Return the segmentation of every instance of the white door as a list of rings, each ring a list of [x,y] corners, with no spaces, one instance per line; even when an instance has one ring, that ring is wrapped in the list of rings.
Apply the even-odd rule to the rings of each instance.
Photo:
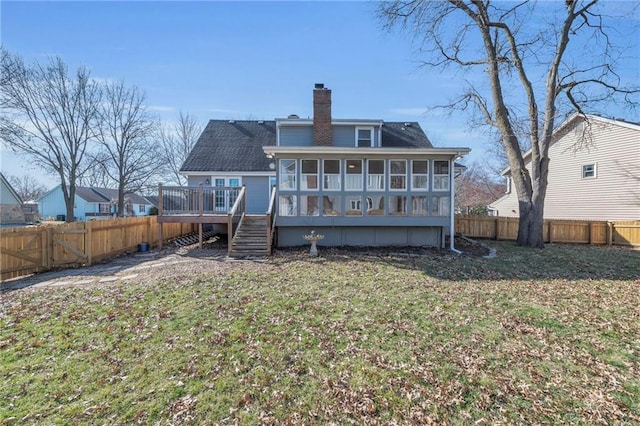
[[[214,203],[215,212],[228,212],[233,206],[238,196],[239,190],[221,190],[215,192]],[[240,187],[240,178],[214,178],[214,187]]]

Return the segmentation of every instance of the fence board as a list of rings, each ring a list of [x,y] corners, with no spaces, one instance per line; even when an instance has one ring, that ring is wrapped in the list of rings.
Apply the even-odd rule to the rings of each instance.
[[[109,258],[128,252],[136,251],[138,244],[146,242],[153,246],[157,246],[159,224],[156,216],[108,219],[57,225],[0,229],[0,280],[5,280],[34,273],[61,266],[73,264],[90,264],[95,261]],[[163,227],[163,237],[167,240],[194,232],[193,224],[165,223]]]
[[[544,220],[543,237],[545,242],[588,244],[640,245],[640,221],[616,221],[612,222],[602,221],[567,220]],[[508,240],[515,240],[517,237],[519,218],[473,216],[457,215],[455,219],[455,228],[457,232],[469,237]]]

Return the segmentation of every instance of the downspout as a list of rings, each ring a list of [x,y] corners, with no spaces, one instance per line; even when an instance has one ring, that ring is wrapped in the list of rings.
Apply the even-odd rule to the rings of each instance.
[[[454,208],[455,202],[455,183],[454,170],[455,160],[461,156],[457,155],[450,160],[449,171],[450,169],[450,215],[450,250],[459,255],[463,253],[455,248],[455,212]]]

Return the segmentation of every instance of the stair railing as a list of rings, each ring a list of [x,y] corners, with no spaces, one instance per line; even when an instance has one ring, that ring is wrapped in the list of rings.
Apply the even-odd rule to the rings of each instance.
[[[272,186],[270,199],[268,208],[266,213],[267,217],[267,222],[266,220],[267,228],[267,251],[268,255],[271,255],[273,242],[273,238],[275,233],[275,226],[277,213],[277,209],[275,209],[276,191],[276,185]]]
[[[228,234],[228,253],[230,253],[232,248],[232,243],[237,233],[237,231],[240,227],[245,213],[246,200],[245,199],[246,189],[246,185],[243,185],[241,190],[231,210],[229,211],[228,216],[227,228]],[[237,226],[234,230],[234,224],[237,215],[239,217]]]

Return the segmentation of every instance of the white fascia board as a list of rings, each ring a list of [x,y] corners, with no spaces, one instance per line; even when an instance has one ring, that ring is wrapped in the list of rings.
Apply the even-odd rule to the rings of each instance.
[[[273,171],[227,171],[223,172],[219,171],[208,171],[186,172],[182,172],[180,173],[187,177],[190,176],[194,177],[197,176],[222,176],[226,177],[247,176],[275,176],[275,170]]]
[[[262,148],[267,155],[294,155],[298,154],[339,155],[384,155],[388,156],[399,155],[442,155],[456,157],[464,156],[470,152],[470,148],[459,147],[435,148],[360,148],[344,147],[306,146],[302,147],[266,146]]]

